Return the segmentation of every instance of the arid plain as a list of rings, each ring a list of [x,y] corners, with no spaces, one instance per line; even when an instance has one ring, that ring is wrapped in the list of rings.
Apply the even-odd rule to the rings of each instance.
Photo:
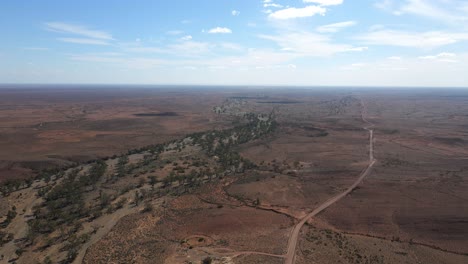
[[[428,263],[468,263],[468,257],[468,111],[468,92],[454,89],[260,88],[207,87],[82,87],[0,89],[0,178],[4,185],[0,206],[0,262],[37,263],[289,263]],[[312,217],[307,215],[326,204],[325,208]],[[306,222],[295,236],[294,231],[301,221]]]

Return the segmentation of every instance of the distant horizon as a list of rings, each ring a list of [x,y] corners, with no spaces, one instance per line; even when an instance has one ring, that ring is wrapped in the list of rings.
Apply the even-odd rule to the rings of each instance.
[[[454,89],[459,90],[468,89],[468,87],[462,86],[402,86],[364,85],[247,85],[249,84],[241,85],[217,84],[142,84],[120,83],[0,83],[0,89],[9,88],[6,86],[17,86],[17,88],[39,86],[50,86],[50,88],[58,86],[99,86],[111,88],[113,86],[128,87],[128,86],[152,88],[188,88],[193,87],[216,88],[273,88],[271,89],[280,88],[314,89],[327,88],[339,88],[370,89],[374,88],[379,89],[448,89]]]

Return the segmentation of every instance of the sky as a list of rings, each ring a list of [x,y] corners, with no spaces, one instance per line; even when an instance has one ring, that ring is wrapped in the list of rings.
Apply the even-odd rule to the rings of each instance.
[[[0,83],[147,84],[246,85],[343,86],[403,86],[468,87],[468,0],[189,0],[82,0],[78,1],[26,0],[0,2]]]

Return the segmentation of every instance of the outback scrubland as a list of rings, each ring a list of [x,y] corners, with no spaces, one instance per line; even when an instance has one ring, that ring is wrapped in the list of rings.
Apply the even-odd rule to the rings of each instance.
[[[196,88],[61,88],[0,89],[0,165],[1,192],[0,215],[0,263],[468,263],[468,162],[468,93],[460,90],[290,89]],[[317,214],[310,214],[323,207]]]

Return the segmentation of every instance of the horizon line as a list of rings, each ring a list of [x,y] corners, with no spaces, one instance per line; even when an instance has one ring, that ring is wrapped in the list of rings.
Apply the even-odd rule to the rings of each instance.
[[[468,89],[468,86],[433,86],[409,85],[405,86],[401,85],[393,85],[395,86],[387,85],[302,85],[264,84],[266,85],[260,84],[145,84],[141,83],[137,84],[127,83],[0,83],[0,89],[10,85],[19,86],[56,86],[60,85],[69,86],[132,86],[147,87],[149,86],[161,88],[166,87],[215,87],[238,88],[287,88],[285,87],[294,88],[312,89],[315,88],[380,88],[411,89]]]

